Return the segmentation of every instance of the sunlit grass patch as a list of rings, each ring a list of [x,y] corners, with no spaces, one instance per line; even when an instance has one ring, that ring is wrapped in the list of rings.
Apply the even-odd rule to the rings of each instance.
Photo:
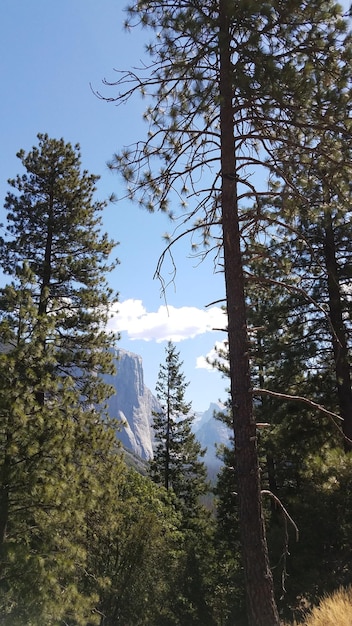
[[[332,594],[323,598],[318,605],[309,612],[301,626],[352,626],[352,587],[345,589],[341,588]]]

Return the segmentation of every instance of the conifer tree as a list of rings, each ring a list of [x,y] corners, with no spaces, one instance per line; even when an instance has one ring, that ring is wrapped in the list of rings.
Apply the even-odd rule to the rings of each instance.
[[[116,439],[103,408],[98,408],[111,391],[98,374],[111,371],[112,364],[108,349],[113,338],[104,329],[112,294],[106,283],[105,274],[113,244],[99,232],[100,220],[98,216],[104,204],[92,202],[96,178],[81,172],[78,148],[39,134],[39,147],[26,154],[18,153],[27,172],[9,183],[16,190],[6,196],[9,238],[1,242],[0,258],[4,273],[10,276],[10,281],[0,292],[0,341],[3,347],[0,357],[0,406],[1,416],[0,439],[0,609],[4,624],[55,625],[61,620],[77,624],[97,623],[98,616],[92,612],[98,599],[94,591],[85,592],[82,580],[88,574],[86,536],[90,518],[102,499],[113,495],[104,483],[117,485],[122,462],[116,452]]]
[[[191,414],[191,403],[186,403],[185,394],[188,385],[182,372],[182,364],[175,346],[171,341],[167,343],[165,364],[161,364],[156,388],[157,396],[162,408],[160,413],[154,415],[153,425],[156,444],[154,457],[150,464],[150,473],[153,479],[168,490],[172,490],[180,503],[187,517],[194,515],[197,510],[200,496],[206,492],[206,470],[201,458],[205,454],[191,429],[194,418]]]
[[[196,626],[214,626],[211,594],[210,567],[212,556],[212,532],[208,513],[201,501],[201,497],[209,490],[206,480],[206,467],[201,459],[205,453],[192,431],[192,424],[194,417],[191,413],[191,403],[186,402],[185,394],[188,384],[182,371],[182,362],[174,344],[170,341],[167,346],[165,363],[161,364],[156,388],[157,396],[162,408],[160,412],[154,415],[154,428],[156,445],[153,459],[150,464],[150,474],[153,480],[163,486],[175,499],[175,506],[181,515],[182,542],[183,554],[178,569],[178,577],[173,583],[178,590],[178,598],[175,602],[175,609],[181,622]]]
[[[168,203],[178,195],[181,199],[186,234],[198,235],[208,249],[212,244],[217,252],[220,239],[225,280],[230,367],[231,398],[238,478],[239,519],[249,621],[251,626],[278,626],[279,620],[274,598],[261,502],[261,492],[249,357],[243,252],[243,237],[251,230],[258,232],[269,223],[260,213],[260,199],[266,191],[261,185],[268,175],[282,171],[276,157],[276,149],[280,147],[288,160],[292,147],[291,138],[283,133],[283,129],[296,129],[304,136],[300,146],[305,151],[304,138],[306,127],[301,113],[308,107],[314,112],[320,110],[320,102],[310,71],[317,62],[323,73],[342,42],[347,23],[341,18],[341,6],[329,1],[277,3],[261,2],[234,2],[230,0],[186,1],[140,0],[130,4],[128,26],[139,24],[148,27],[157,35],[147,49],[152,59],[139,71],[123,71],[117,83],[119,91],[115,101],[124,102],[134,94],[151,95],[152,101],[145,114],[150,129],[146,139],[116,155],[112,163],[125,177],[129,194],[150,211],[157,209],[174,214]],[[323,119],[312,116],[308,130],[311,135],[317,127],[329,129],[332,123],[330,118]],[[248,211],[246,205],[251,198],[256,206]],[[181,237],[179,228],[174,239]],[[168,250],[174,241],[171,235]]]
[[[82,400],[99,402],[104,386],[97,374],[111,370],[111,357],[107,351],[114,338],[105,331],[104,325],[108,318],[108,307],[116,299],[106,280],[106,274],[113,269],[117,261],[110,259],[115,243],[105,234],[101,234],[101,214],[107,202],[94,201],[98,177],[81,170],[79,145],[73,146],[63,140],[50,139],[46,134],[38,134],[38,144],[27,154],[22,150],[17,154],[26,172],[8,181],[14,191],[10,191],[5,198],[5,208],[7,212],[7,237],[0,242],[0,261],[4,273],[14,277],[26,262],[33,276],[31,294],[38,318],[55,317],[55,333],[49,340],[57,346],[57,372],[73,374],[80,387]]]
[[[310,336],[315,336],[318,348],[317,366],[323,371],[333,370],[335,374],[335,392],[332,388],[331,399],[342,419],[342,427],[346,451],[352,448],[352,381],[350,367],[351,335],[351,311],[349,293],[351,254],[351,242],[350,233],[351,221],[350,200],[351,152],[349,110],[350,104],[346,91],[350,88],[349,66],[352,50],[351,41],[347,38],[343,58],[331,74],[331,84],[324,80],[324,91],[319,83],[324,115],[334,115],[339,121],[339,127],[328,132],[316,133],[310,138],[312,149],[310,156],[302,155],[298,145],[292,153],[290,162],[284,164],[290,184],[283,184],[274,210],[279,210],[282,222],[279,234],[281,239],[280,254],[286,261],[282,266],[283,271],[282,280],[298,283],[301,290],[300,305],[310,329]],[[279,256],[277,244],[272,246],[275,256]],[[290,186],[299,191],[299,196],[291,191]]]
[[[302,294],[289,291],[288,287],[296,284],[279,268],[287,262],[287,256],[276,257],[280,249],[276,243],[268,260],[258,244],[253,248],[250,267],[252,275],[257,265],[256,276],[273,280],[271,285],[257,281],[248,285],[247,294],[251,340],[252,379],[255,386],[276,393],[285,390],[290,401],[264,394],[256,403],[254,412],[258,430],[258,446],[263,488],[268,492],[264,507],[266,518],[268,542],[272,561],[274,582],[279,600],[280,611],[288,620],[292,616],[288,607],[299,611],[301,594],[307,594],[313,601],[329,589],[326,579],[319,577],[319,583],[314,577],[317,573],[317,554],[329,561],[328,571],[334,570],[340,581],[343,573],[333,564],[339,560],[340,530],[334,531],[327,521],[316,539],[317,499],[321,498],[319,506],[329,508],[331,504],[326,487],[311,478],[318,464],[323,465],[340,438],[334,421],[306,405],[292,400],[296,397],[308,398],[323,406],[336,410],[333,387],[333,375],[319,365],[319,338],[307,322],[307,305]],[[221,564],[219,581],[224,568],[230,585],[242,591],[238,558],[239,539],[238,526],[237,479],[233,449],[225,451],[223,459],[225,465],[218,477],[217,492],[217,548]],[[241,600],[236,593],[227,594],[223,583],[222,590],[225,614],[229,614],[229,624],[240,618]],[[300,531],[298,543],[296,529],[275,498],[279,499]],[[227,373],[226,361],[227,355],[224,349],[220,356],[226,362],[221,364],[221,372]],[[333,500],[337,493],[338,477]],[[229,419],[226,415],[222,418],[228,423]]]

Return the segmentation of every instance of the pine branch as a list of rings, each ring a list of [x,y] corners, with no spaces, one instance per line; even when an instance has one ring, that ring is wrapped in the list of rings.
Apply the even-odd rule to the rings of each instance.
[[[325,408],[321,405],[307,398],[300,396],[293,395],[276,392],[266,389],[258,388],[254,388],[252,391],[253,395],[258,396],[266,395],[280,399],[288,401],[300,402],[307,405],[311,408],[340,421],[343,421],[343,418],[337,414]]]

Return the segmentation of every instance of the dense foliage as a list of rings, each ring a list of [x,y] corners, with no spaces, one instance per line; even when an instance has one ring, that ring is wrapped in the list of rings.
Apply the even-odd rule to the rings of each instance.
[[[10,281],[0,292],[1,383],[0,388],[1,422],[0,455],[0,556],[1,562],[0,605],[4,624],[49,624],[71,619],[80,625],[88,622],[97,599],[96,592],[85,592],[81,580],[88,575],[86,538],[89,518],[106,496],[102,480],[103,474],[110,485],[122,471],[113,428],[98,407],[111,392],[98,374],[112,371],[112,362],[108,350],[113,338],[103,330],[112,296],[106,282],[107,260],[115,244],[99,232],[101,211],[104,205],[93,201],[96,178],[80,171],[80,158],[78,148],[39,134],[39,145],[26,155],[22,150],[18,155],[25,169],[24,174],[9,182],[14,191],[8,193],[4,204],[8,212],[7,237],[1,241],[0,255],[3,271]]]
[[[177,232],[167,240],[168,251],[180,236],[198,237],[206,255],[213,250],[218,268],[224,272],[228,330],[221,369],[230,378],[229,412],[222,417],[233,429],[233,441],[222,452],[223,464],[216,487],[213,510],[208,512],[202,499],[208,488],[202,450],[192,431],[191,404],[185,401],[186,384],[176,346],[169,342],[156,387],[162,410],[154,416],[155,454],[146,477],[126,466],[115,436],[116,423],[107,415],[105,403],[111,391],[100,375],[114,371],[110,349],[116,338],[105,330],[111,304],[117,301],[105,277],[114,266],[114,243],[101,230],[101,215],[107,204],[94,200],[97,178],[81,170],[79,147],[38,134],[38,147],[17,153],[25,172],[9,182],[11,189],[6,197],[7,233],[0,241],[0,263],[5,279],[0,295],[0,617],[3,626],[113,626],[119,622],[127,626],[278,626],[280,619],[300,618],[303,610],[336,587],[350,584],[352,394],[351,375],[351,36],[340,6],[331,1],[256,2],[135,0],[128,9],[128,27],[149,27],[155,36],[140,74],[128,70],[119,76],[117,102],[124,102],[140,91],[149,98],[145,118],[150,128],[145,140],[115,155],[111,165],[125,177],[129,196],[150,210],[172,211],[175,198],[182,200]]]
[[[209,595],[210,579],[210,570],[212,562],[212,531],[210,523],[210,517],[201,500],[209,488],[206,481],[206,468],[202,460],[205,453],[196,439],[191,427],[195,417],[191,414],[191,403],[186,402],[185,395],[188,384],[182,371],[182,362],[174,344],[170,341],[167,345],[165,363],[161,364],[156,389],[161,410],[152,417],[156,443],[154,457],[150,464],[149,472],[152,479],[174,495],[176,508],[181,514],[181,527],[183,531],[183,542],[184,556],[179,578],[180,594],[182,601],[179,608],[183,623],[198,625],[215,623]]]
[[[253,373],[249,347],[251,341],[247,292],[249,280],[258,285],[273,284],[270,265],[264,274],[253,272],[246,262],[257,246],[259,254],[268,258],[272,249],[267,243],[274,238],[288,245],[283,264],[290,265],[289,234],[298,231],[293,208],[301,203],[308,212],[312,199],[322,203],[311,219],[323,211],[322,236],[323,249],[313,262],[326,258],[327,282],[322,286],[327,300],[316,307],[323,313],[329,307],[330,338],[334,346],[334,363],[345,441],[348,446],[351,402],[348,350],[337,283],[335,245],[337,240],[332,237],[326,206],[335,197],[328,172],[343,166],[350,134],[349,108],[350,92],[350,37],[341,6],[332,2],[232,2],[228,0],[186,1],[140,0],[129,4],[127,25],[131,28],[141,25],[153,32],[154,38],[147,48],[149,59],[140,70],[122,72],[116,84],[116,102],[124,102],[137,93],[150,97],[145,116],[149,126],[145,139],[117,154],[111,163],[125,179],[130,196],[151,211],[158,209],[173,214],[175,197],[181,200],[178,226],[167,247],[181,237],[180,220],[184,226],[184,236],[191,234],[194,242],[199,234],[207,255],[212,246],[219,266],[224,271],[232,419],[234,433],[240,536],[249,623],[253,626],[278,626],[279,621],[268,554],[261,494],[261,479],[254,396],[261,397],[269,391],[257,387],[253,393]],[[300,285],[303,274],[285,276],[281,276],[291,294],[304,294],[306,302],[315,307],[315,300],[305,284]],[[312,177],[304,191],[297,177],[301,166]],[[311,312],[308,307],[300,318],[309,326]],[[335,152],[330,148],[334,137],[342,148]],[[316,199],[317,186],[326,190]],[[312,243],[302,234],[301,240],[306,240],[312,251]]]
[[[188,517],[192,517],[192,512],[196,512],[200,496],[206,492],[206,469],[201,459],[205,454],[192,431],[192,424],[194,417],[191,413],[191,403],[186,403],[185,394],[187,386],[182,370],[182,362],[174,344],[169,341],[166,351],[165,363],[161,364],[156,388],[157,396],[161,406],[161,411],[153,415],[153,429],[156,443],[154,457],[150,465],[150,474],[155,482],[163,485],[167,490],[172,489]]]
[[[351,40],[341,6],[332,2],[240,2],[235,5],[229,0],[169,2],[140,0],[129,4],[127,25],[131,28],[146,27],[156,36],[147,48],[150,60],[138,72],[128,71],[120,73],[115,101],[124,102],[139,92],[151,99],[145,115],[149,128],[145,139],[115,155],[112,164],[126,180],[129,195],[151,211],[159,209],[173,215],[176,197],[181,199],[178,227],[166,246],[168,250],[181,237],[179,221],[183,220],[185,237],[191,234],[193,243],[199,234],[207,255],[212,247],[225,279],[225,296],[228,318],[228,344],[232,426],[234,434],[238,518],[249,624],[256,626],[272,626],[279,623],[267,548],[261,493],[264,484],[260,464],[262,455],[256,424],[259,404],[264,409],[272,407],[269,423],[286,413],[278,407],[278,397],[286,403],[300,398],[302,423],[307,415],[307,432],[314,430],[316,413],[331,417],[342,426],[346,451],[350,447],[351,393],[348,316],[350,307],[346,293],[346,260],[348,265],[348,235],[341,238],[341,226],[348,224],[350,137]],[[268,324],[257,323],[258,333],[251,331],[251,308],[260,310],[274,293],[282,326],[276,325],[269,312]],[[270,485],[275,486],[274,432],[266,431]],[[297,454],[296,465],[305,455],[306,450]],[[329,428],[326,439],[332,442]],[[293,377],[289,377],[291,360]]]

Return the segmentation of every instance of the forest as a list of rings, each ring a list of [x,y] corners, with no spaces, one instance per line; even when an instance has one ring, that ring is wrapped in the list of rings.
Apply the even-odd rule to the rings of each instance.
[[[119,298],[109,286],[109,273],[117,266],[116,244],[103,229],[102,216],[107,203],[95,200],[98,177],[81,168],[80,146],[39,133],[33,149],[17,153],[23,172],[8,181],[5,233],[0,239],[0,265],[3,276],[0,298],[0,619],[4,626],[284,626],[346,626],[352,610],[350,537],[352,529],[351,242],[351,77],[352,45],[349,16],[338,3],[328,1],[134,0],[127,10],[126,26],[133,35],[142,28],[154,35],[141,70],[123,69],[115,83],[104,82],[99,98],[120,105],[144,97],[146,135],[128,149],[117,150],[109,166],[125,182],[127,197],[152,213],[162,211],[178,222],[177,234],[166,236],[156,273],[163,279],[163,260],[180,237],[187,239],[200,261],[211,255],[224,278],[223,308],[227,315],[226,341],[213,364],[228,381],[227,411],[216,416],[232,429],[231,445],[217,450],[223,464],[214,485],[208,481],[203,450],[192,432],[192,405],[185,400],[187,386],[180,351],[169,341],[155,387],[162,411],[150,416],[155,435],[154,457],[142,473],[127,462],[115,436],[121,425],[106,409],[112,390],[102,379],[114,369],[111,349],[120,338],[107,330],[110,311]],[[336,599],[336,613],[318,617],[319,602]]]

